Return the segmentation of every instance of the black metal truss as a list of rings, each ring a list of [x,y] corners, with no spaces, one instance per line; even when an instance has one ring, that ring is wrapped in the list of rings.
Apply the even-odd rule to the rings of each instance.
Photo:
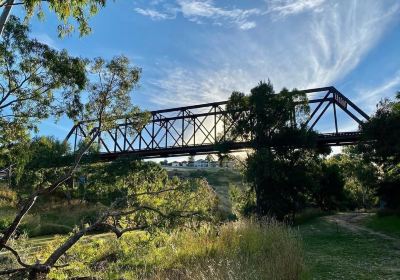
[[[227,137],[231,130],[232,126],[227,127],[226,119],[230,116],[225,109],[226,101],[152,111],[150,122],[140,129],[135,128],[133,121],[126,118],[117,121],[117,125],[113,128],[100,132],[97,141],[101,148],[101,159],[111,160],[123,155],[133,155],[142,158],[151,158],[197,154],[205,154],[218,152],[218,146],[224,142],[224,148],[233,151],[248,149],[252,147],[251,140],[239,139],[231,139]],[[360,140],[360,133],[356,131],[339,131],[337,113],[338,108],[344,112],[353,120],[359,124],[370,118],[364,112],[334,87],[326,87],[305,90],[301,91],[307,94],[325,93],[323,98],[310,98],[307,103],[315,105],[305,124],[312,130],[329,108],[333,106],[333,113],[334,131],[319,134],[318,140],[321,145],[333,146],[354,144]],[[80,122],[73,127],[67,136],[65,141],[73,141],[74,152],[80,140],[94,132],[88,129],[89,122]]]

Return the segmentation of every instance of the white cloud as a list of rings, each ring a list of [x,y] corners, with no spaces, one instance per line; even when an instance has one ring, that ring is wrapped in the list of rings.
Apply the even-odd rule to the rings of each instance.
[[[149,81],[149,85],[155,90],[151,94],[151,101],[159,106],[168,107],[190,105],[198,103],[203,103],[226,100],[233,89],[243,91],[252,85],[250,77],[241,69],[234,70],[226,68],[211,73],[207,70],[197,70],[193,71],[180,67],[164,68],[165,77],[162,79],[154,79]],[[241,85],[245,84],[247,86],[237,87],[239,83]],[[240,79],[237,77],[243,77]]]
[[[272,13],[276,13],[281,16],[285,16],[289,15],[298,14],[307,11],[322,12],[322,6],[326,0],[267,0],[269,7],[268,11]]]
[[[216,25],[236,25],[239,29],[244,30],[255,28],[257,23],[249,19],[255,16],[263,14],[260,9],[240,9],[236,8],[232,9],[224,8],[216,6],[213,0],[206,0],[202,1],[198,0],[176,0],[175,6],[168,6],[162,5],[164,2],[157,2],[153,3],[153,6],[157,6],[158,10],[152,9],[148,9],[136,8],[135,11],[140,14],[149,17],[154,20],[158,20],[171,19],[175,18],[177,13],[183,14],[181,15],[190,21],[200,24],[209,21]]]
[[[357,67],[369,51],[373,48],[390,25],[399,9],[398,3],[389,6],[380,1],[369,0],[361,1],[348,1],[325,2],[319,7],[324,9],[324,13],[315,13],[300,20],[295,17],[287,17],[285,21],[267,22],[263,29],[258,29],[259,34],[237,33],[226,33],[204,39],[209,46],[196,52],[194,56],[198,61],[189,65],[185,63],[163,64],[159,67],[164,70],[157,80],[149,81],[150,86],[156,88],[153,95],[153,102],[162,107],[181,105],[185,105],[222,100],[226,99],[234,89],[246,92],[260,81],[270,78],[277,90],[284,87],[299,89],[333,85]],[[209,17],[217,12],[206,11],[204,7],[192,6],[190,12],[186,11],[187,15],[205,15]]]
[[[252,21],[248,21],[250,22],[246,22],[240,25],[239,28],[243,30],[248,30],[256,27],[256,22]]]
[[[48,35],[49,34],[43,33],[33,33],[32,36],[34,38],[38,41],[42,43],[47,45],[52,48],[58,50],[60,49],[55,40]]]
[[[375,87],[366,89],[361,89],[359,96],[355,100],[356,103],[360,103],[369,113],[373,112],[375,108],[377,103],[382,99],[388,97],[393,97],[396,92],[400,90],[400,71],[399,71],[389,79],[386,80],[381,84]]]
[[[158,11],[152,9],[148,9],[136,8],[133,10],[139,14],[150,17],[153,20],[163,20],[172,18],[171,15],[165,14],[167,13],[162,13]]]

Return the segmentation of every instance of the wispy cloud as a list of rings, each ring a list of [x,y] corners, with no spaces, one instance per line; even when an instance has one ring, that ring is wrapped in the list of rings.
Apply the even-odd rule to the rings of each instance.
[[[325,0],[267,0],[268,6],[269,6],[268,11],[271,13],[276,13],[280,16],[286,16],[290,15],[297,14],[307,11],[319,12],[323,11],[322,5],[324,4]]]
[[[50,47],[57,50],[59,49],[59,47],[54,39],[47,34],[45,33],[33,33],[32,36],[34,38],[38,41],[49,46]]]
[[[263,14],[261,10],[255,8],[251,9],[228,8],[218,7],[213,0],[177,0],[173,5],[164,5],[163,1],[152,2],[154,9],[149,9],[135,8],[135,12],[145,16],[147,16],[154,20],[174,19],[178,13],[188,20],[200,24],[207,22],[217,25],[222,25],[237,26],[239,29],[244,30],[255,28],[257,25],[255,21],[251,19],[252,17]]]
[[[156,10],[150,9],[134,8],[135,12],[144,16],[148,16],[149,17],[153,20],[164,20],[174,18],[174,16],[169,14],[160,12]]]
[[[382,99],[388,97],[392,97],[398,91],[400,91],[400,69],[397,73],[377,86],[372,88],[365,89],[361,89],[359,95],[355,101],[361,104],[370,113],[375,109],[375,105]]]
[[[165,68],[163,74],[166,76],[162,79],[151,79],[148,84],[152,89],[150,92],[152,102],[160,106],[166,107],[190,105],[196,103],[205,103],[213,101],[222,101],[226,99],[232,91],[232,89],[244,91],[252,85],[250,78],[243,69],[239,69],[233,70],[228,68],[224,68],[211,73],[205,69],[203,70],[198,69],[194,71],[180,67],[173,67],[169,68]],[[246,86],[237,87],[246,83]],[[243,77],[240,79],[237,77]]]
[[[399,10],[399,4],[385,5],[379,1],[349,1],[323,2],[320,8],[324,8],[324,13],[315,13],[300,20],[290,16],[285,19],[286,26],[291,26],[290,30],[281,26],[282,22],[270,22],[255,36],[244,33],[227,33],[220,36],[216,39],[211,37],[204,40],[209,44],[207,49],[196,52],[197,63],[188,65],[184,62],[171,64],[165,63],[160,67],[165,71],[147,84],[154,89],[153,102],[162,106],[168,106],[193,104],[199,102],[208,102],[226,99],[233,90],[247,91],[261,80],[270,78],[278,90],[283,87],[294,88],[305,88],[332,85],[339,81],[358,66],[368,52],[374,47],[390,24]],[[210,16],[212,12],[207,12],[202,8],[192,8],[191,12],[186,11],[187,16],[203,15]]]

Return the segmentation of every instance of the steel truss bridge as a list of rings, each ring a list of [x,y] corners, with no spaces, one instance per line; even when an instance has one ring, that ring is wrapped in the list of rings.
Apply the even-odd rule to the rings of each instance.
[[[118,120],[115,127],[101,132],[96,140],[100,147],[100,160],[112,160],[122,156],[135,156],[141,158],[155,158],[186,155],[218,153],[221,146],[230,151],[238,151],[252,148],[252,142],[241,138],[231,139],[229,135],[233,125],[227,126],[229,114],[226,110],[227,101],[223,101],[161,110],[150,111],[151,121],[140,129],[135,128],[135,122],[128,118]],[[349,145],[357,143],[361,137],[358,127],[361,123],[369,119],[370,117],[334,87],[325,87],[305,90],[300,91],[307,94],[311,112],[306,122],[309,129],[315,129],[320,132],[317,140],[320,145],[334,146]],[[76,150],[79,142],[89,135],[95,124],[92,120],[92,122],[80,122],[73,126],[66,139]],[[350,130],[348,121],[344,128],[339,126],[338,117],[341,121],[346,117],[354,123]]]

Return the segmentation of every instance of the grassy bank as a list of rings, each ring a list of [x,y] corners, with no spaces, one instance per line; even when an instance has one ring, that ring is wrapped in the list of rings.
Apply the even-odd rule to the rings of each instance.
[[[323,218],[319,218],[299,227],[303,239],[304,245],[306,264],[308,270],[306,279],[400,279],[400,261],[398,247],[398,242],[385,239],[379,236],[370,234],[366,231],[353,231],[340,226]]]
[[[374,215],[365,220],[364,225],[369,228],[376,231],[398,238],[400,238],[400,216],[396,215],[386,215],[382,216],[378,215]]]
[[[160,233],[154,238],[142,232],[138,233],[131,233],[118,240],[113,237],[85,242],[81,242],[71,250],[64,261],[70,263],[69,267],[62,270],[55,270],[51,275],[52,279],[68,279],[75,276],[91,276],[103,279],[264,279],[299,279],[304,272],[303,257],[303,252],[300,239],[296,232],[276,222],[269,222],[257,223],[249,221],[224,224],[219,229],[205,226],[197,230],[182,230],[167,234]],[[35,256],[41,258],[45,257],[50,248],[44,248],[43,253]],[[54,248],[60,241],[54,241],[47,246]]]

